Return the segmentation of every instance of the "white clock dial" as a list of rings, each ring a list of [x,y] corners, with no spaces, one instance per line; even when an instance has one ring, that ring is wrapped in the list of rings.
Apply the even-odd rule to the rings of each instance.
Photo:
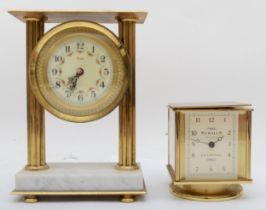
[[[186,159],[185,164],[185,178],[188,180],[220,180],[237,179],[238,169],[238,117],[238,111],[190,111],[186,113],[185,149],[185,155]]]
[[[108,53],[101,44],[85,36],[76,37],[67,39],[57,48],[54,51],[48,62],[48,67],[47,71],[49,84],[52,89],[59,98],[68,103],[76,105],[84,105],[92,103],[103,97],[111,85],[113,78],[113,66],[110,55]]]

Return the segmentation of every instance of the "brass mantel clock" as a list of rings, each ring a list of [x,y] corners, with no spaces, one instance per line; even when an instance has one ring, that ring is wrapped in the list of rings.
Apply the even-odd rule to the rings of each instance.
[[[218,104],[169,104],[169,153],[168,170],[172,179],[171,190],[173,194],[179,197],[195,200],[226,200],[238,197],[242,192],[242,188],[240,184],[251,183],[250,170],[251,119],[252,108],[250,104],[234,103],[223,103]]]
[[[10,11],[11,14],[26,23],[27,35],[27,87],[28,163],[24,169],[16,174],[16,187],[12,194],[25,195],[25,202],[37,202],[37,196],[44,195],[121,195],[123,203],[134,201],[134,195],[146,194],[142,172],[135,158],[135,24],[144,22],[147,14],[143,12],[103,12],[81,11]],[[46,163],[45,156],[45,150],[44,109],[59,118],[74,122],[87,122],[99,119],[111,112],[119,105],[119,163]],[[119,23],[119,37],[104,26],[98,23]],[[44,32],[44,23],[61,23],[45,33]]]

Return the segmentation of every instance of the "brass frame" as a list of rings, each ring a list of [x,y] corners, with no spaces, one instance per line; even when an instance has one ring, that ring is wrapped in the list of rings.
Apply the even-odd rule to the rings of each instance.
[[[138,168],[136,161],[135,131],[136,127],[135,112],[135,23],[144,23],[147,13],[140,11],[23,11],[13,10],[8,12],[23,22],[26,22],[27,32],[27,76],[29,73],[30,69],[28,64],[33,49],[38,42],[42,37],[44,33],[44,23],[59,23],[74,20],[82,20],[93,21],[99,23],[119,23],[119,38],[122,43],[129,58],[130,67],[129,72],[130,76],[128,81],[129,87],[119,106],[119,160],[117,165],[117,169],[122,170],[134,170]],[[33,94],[27,77],[27,93],[28,103],[27,112],[28,116],[27,120],[28,126],[28,163],[26,167],[27,170],[42,170],[48,168],[45,158],[45,149],[44,110]],[[117,191],[107,192],[53,192],[58,195],[67,195],[72,193],[76,195],[122,195],[121,202],[130,202],[134,201],[134,195],[140,195],[146,193],[145,183],[144,185],[144,189],[139,191],[115,192]],[[37,196],[43,194],[47,193],[52,195],[52,192],[14,192],[11,194],[16,194],[25,195],[25,202],[34,202],[38,201]]]
[[[55,192],[51,192],[45,191],[47,192],[41,191],[42,192],[32,191],[12,191],[11,194],[14,195],[21,195],[25,196],[25,202],[29,203],[33,203],[38,202],[38,196],[79,196],[84,195],[99,196],[120,195],[121,197],[121,202],[129,203],[130,202],[134,202],[135,197],[133,196],[141,195],[145,195],[147,191],[146,192],[146,187],[144,181],[143,183],[144,187],[142,190],[126,191],[76,191],[68,192],[64,191],[60,192],[61,191]]]
[[[27,191],[13,191],[12,194],[15,195],[142,195],[146,193],[145,187],[144,190],[134,191],[86,191],[82,191],[68,192],[64,191],[60,192],[61,191],[55,192],[45,192]]]
[[[27,91],[27,127],[28,149],[28,161],[25,167],[28,170],[41,170],[49,168],[46,163],[45,150],[45,116],[43,107],[39,103],[35,97],[30,87],[28,78],[26,75]],[[26,57],[27,64],[27,76],[30,69],[28,67],[31,54],[35,46],[44,33],[44,18],[26,18],[26,26],[27,58]]]
[[[31,54],[29,77],[31,88],[35,96],[44,108],[57,117],[66,120],[74,122],[86,122],[98,119],[110,113],[120,102],[127,88],[129,77],[129,70],[130,68],[127,54],[120,41],[110,30],[96,23],[85,21],[70,21],[56,26],[46,33],[38,43]],[[48,62],[56,47],[63,43],[64,41],[73,36],[81,36],[88,37],[98,42],[109,52],[113,65],[113,80],[111,86],[104,95],[95,103],[79,106],[66,103],[60,99],[58,97],[50,87],[47,76],[47,68]]]
[[[119,36],[123,43],[125,48],[128,53],[131,65],[130,72],[130,79],[128,87],[124,97],[121,102],[119,108],[119,159],[117,167],[123,170],[134,170],[138,168],[136,161],[136,128],[135,123],[136,125],[135,102],[135,69],[135,26],[137,19],[135,18],[124,18],[119,18]]]
[[[247,104],[233,104],[229,106],[227,105],[199,106],[183,106],[169,105],[168,113],[171,109],[175,112],[175,155],[175,166],[170,165],[170,155],[174,155],[172,154],[168,154],[168,163],[167,168],[172,180],[171,191],[175,196],[193,200],[207,200],[209,201],[226,200],[232,199],[238,197],[242,192],[242,188],[239,184],[248,184],[253,182],[250,176],[251,129],[251,117],[253,109]],[[184,176],[185,152],[184,138],[185,136],[185,111],[235,111],[239,112],[239,123],[238,168],[238,180],[192,180],[186,180]],[[170,152],[170,137],[168,134],[168,151]],[[168,128],[170,132],[170,122],[168,121],[169,126]]]

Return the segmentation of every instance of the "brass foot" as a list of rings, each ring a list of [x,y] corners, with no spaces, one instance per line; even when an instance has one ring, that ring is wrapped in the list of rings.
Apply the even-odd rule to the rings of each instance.
[[[24,197],[24,201],[27,203],[34,203],[38,202],[38,197],[35,195],[27,195]]]
[[[121,198],[121,202],[128,203],[134,202],[135,201],[135,197],[132,195],[123,195]]]

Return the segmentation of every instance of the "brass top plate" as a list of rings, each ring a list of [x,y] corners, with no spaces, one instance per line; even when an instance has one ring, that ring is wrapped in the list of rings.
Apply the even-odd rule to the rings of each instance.
[[[117,23],[118,19],[133,19],[138,23],[144,23],[145,20],[147,15],[147,12],[141,11],[46,11],[20,10],[10,10],[9,13],[17,18],[23,22],[25,22],[27,18],[44,18],[46,23],[59,23],[74,20],[86,20],[101,23]]]
[[[221,108],[241,109],[252,110],[252,105],[247,103],[231,102],[215,102],[213,103],[170,103],[168,106],[173,109],[175,110],[186,109],[210,109],[215,108],[215,109],[219,108],[223,109]]]

